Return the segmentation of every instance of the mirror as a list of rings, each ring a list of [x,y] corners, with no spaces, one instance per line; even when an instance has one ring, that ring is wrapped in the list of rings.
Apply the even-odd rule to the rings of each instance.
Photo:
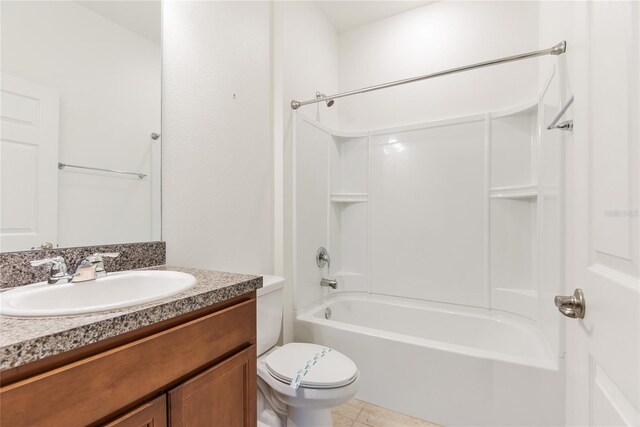
[[[65,247],[160,240],[161,126],[161,1],[1,1],[1,79],[0,250],[4,252],[53,247]]]

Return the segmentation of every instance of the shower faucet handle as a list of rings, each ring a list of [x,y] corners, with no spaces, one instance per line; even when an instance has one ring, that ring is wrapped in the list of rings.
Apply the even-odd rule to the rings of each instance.
[[[329,267],[330,267],[330,258],[329,254],[325,248],[324,247],[320,247],[317,251],[316,256],[316,260],[317,266],[321,268],[325,266],[325,265]]]

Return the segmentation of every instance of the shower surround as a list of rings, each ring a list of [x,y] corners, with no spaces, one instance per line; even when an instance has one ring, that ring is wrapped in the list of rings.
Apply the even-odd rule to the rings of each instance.
[[[556,77],[552,74],[539,97],[508,109],[398,127],[357,132],[342,132],[328,127],[301,112],[296,112],[294,134],[294,303],[296,312],[295,339],[320,343],[338,349],[353,358],[361,370],[363,385],[359,398],[446,425],[562,425],[564,389],[560,320],[550,298],[561,291],[562,175],[562,143],[557,132],[544,130],[561,107]],[[331,254],[331,265],[320,268],[312,260],[321,245]],[[323,277],[338,280],[337,291],[328,290],[318,285]]]

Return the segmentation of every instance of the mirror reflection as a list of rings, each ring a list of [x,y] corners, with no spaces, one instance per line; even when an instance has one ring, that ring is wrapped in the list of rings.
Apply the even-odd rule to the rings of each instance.
[[[44,248],[160,240],[161,126],[161,6],[159,1],[1,1],[1,141],[0,250],[4,252]]]

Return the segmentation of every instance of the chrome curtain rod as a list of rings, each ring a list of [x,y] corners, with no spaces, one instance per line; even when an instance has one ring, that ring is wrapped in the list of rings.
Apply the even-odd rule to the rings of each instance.
[[[132,175],[136,176],[141,179],[145,178],[147,175],[142,173],[134,172],[130,172],[118,170],[91,167],[75,165],[64,163],[58,162],[58,169],[71,168],[90,170],[105,172],[120,174],[128,175]]]
[[[515,55],[456,68],[425,75],[372,86],[350,91],[303,101],[291,100],[291,108],[295,110],[305,105],[327,101],[386,88],[442,76],[485,67],[535,57],[549,55],[559,55],[565,53],[566,49],[566,41],[562,41],[551,48]]]

